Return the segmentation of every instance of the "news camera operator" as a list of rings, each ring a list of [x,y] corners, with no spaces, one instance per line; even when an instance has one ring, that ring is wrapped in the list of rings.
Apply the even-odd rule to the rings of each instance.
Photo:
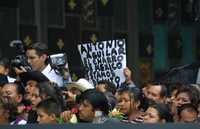
[[[32,71],[39,71],[43,73],[50,81],[57,83],[59,87],[62,87],[63,85],[63,78],[59,72],[58,70],[54,69],[51,65],[50,58],[48,54],[48,49],[47,45],[43,43],[37,42],[38,43],[30,44],[32,45],[26,47],[25,54],[26,55],[28,64],[30,64]],[[20,74],[20,73],[28,71],[22,66],[19,67],[21,68],[15,68],[16,73]]]

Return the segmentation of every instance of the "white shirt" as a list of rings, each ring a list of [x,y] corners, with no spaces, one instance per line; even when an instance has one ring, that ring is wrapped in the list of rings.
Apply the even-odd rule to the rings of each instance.
[[[16,121],[11,122],[10,125],[16,125],[14,124],[19,125],[26,125],[27,123],[27,121],[22,119],[23,120],[21,120],[17,123],[14,122]]]
[[[16,80],[16,79],[9,76],[7,76],[8,82],[11,83],[15,82]]]
[[[50,81],[57,83],[59,87],[62,87],[63,85],[63,80],[62,76],[58,75],[55,71],[55,70],[51,68],[50,64],[48,64],[42,72]]]

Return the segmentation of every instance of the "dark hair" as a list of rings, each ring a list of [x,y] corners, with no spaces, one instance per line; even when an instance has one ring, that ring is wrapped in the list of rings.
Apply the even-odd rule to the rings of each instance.
[[[37,42],[37,43],[32,44],[26,47],[26,51],[32,49],[34,49],[35,50],[37,55],[40,56],[44,54],[46,54],[48,56],[49,55],[48,50],[48,46],[44,43]],[[45,62],[46,64],[49,63],[49,57]]]
[[[153,102],[148,106],[151,107],[157,110],[158,114],[160,119],[163,119],[167,122],[173,122],[173,117],[170,113],[169,107],[165,104],[157,103]]]
[[[9,120],[10,122],[16,120],[16,117],[19,115],[16,108],[20,103],[14,103],[16,104],[12,103],[8,102],[10,103],[4,103],[7,107],[7,108],[9,111]],[[21,95],[22,99],[23,102],[23,97],[25,93],[25,90],[23,86],[18,83],[8,83],[3,86],[4,87],[8,86],[15,87],[16,91],[18,95]]]
[[[11,76],[16,76],[14,70],[15,69],[12,69],[10,62],[11,61],[7,58],[5,57],[1,57],[3,58],[0,58],[0,66],[1,64],[4,68],[5,66],[5,69],[8,69],[8,75]]]
[[[180,120],[181,116],[182,111],[187,110],[189,112],[196,112],[198,115],[198,112],[197,107],[192,104],[185,104],[183,105],[179,107],[178,106],[177,113]]]
[[[193,105],[197,105],[200,97],[198,96],[200,96],[199,93],[199,92],[195,87],[187,85],[183,85],[183,86],[179,88],[175,96],[176,98],[180,93],[184,93],[188,94],[189,98],[190,98],[191,102]]]
[[[107,80],[102,80],[97,83],[99,84],[104,84],[105,85],[105,89],[109,92],[110,92],[114,95],[116,91],[116,87],[115,84]]]
[[[56,83],[48,82],[40,82],[42,83],[38,83],[39,88],[39,92],[40,96],[44,95],[45,96],[48,98],[52,98],[56,101],[57,101],[58,104],[59,102],[63,110],[64,105],[64,101],[63,98],[62,93],[57,84]]]
[[[6,83],[3,87],[10,85],[8,86],[14,86],[16,89],[17,94],[19,94],[23,96],[25,93],[25,88],[19,83],[21,82],[16,82],[12,83]]]
[[[108,101],[105,95],[104,94],[104,93],[97,91],[94,89],[90,89],[85,91],[81,94],[80,98],[80,102],[83,102],[85,100],[87,101],[92,105],[93,109],[93,110],[98,109],[104,113],[104,114],[108,114],[109,112],[109,106]]]
[[[127,93],[128,93],[132,100],[134,100],[136,102],[141,102],[142,98],[142,93],[140,89],[136,87],[123,87],[119,89],[118,88],[117,93],[120,95],[126,92]]]
[[[0,87],[4,87],[2,86],[8,83],[8,79],[6,75],[0,74]]]
[[[56,117],[58,117],[62,111],[61,107],[59,103],[57,103],[57,101],[52,98],[51,98],[44,100],[40,102],[37,106],[37,110],[38,108],[43,109],[44,109],[45,113],[49,114],[47,115],[55,114]]]
[[[37,43],[32,44],[26,47],[26,50],[32,49],[36,50],[36,53],[40,56],[43,54],[47,54],[48,56],[48,46],[44,43],[37,42]]]
[[[149,85],[147,86],[151,86],[149,87],[154,86],[160,86],[161,88],[160,96],[162,97],[166,97],[167,95],[167,88],[164,84],[157,82],[152,82],[147,84]]]
[[[0,58],[0,65],[4,66],[6,68],[10,69],[10,63],[9,59],[5,58]]]
[[[183,84],[179,83],[172,83],[168,85],[168,96],[171,96],[173,92],[173,91],[177,90],[177,92],[179,88],[183,86]]]

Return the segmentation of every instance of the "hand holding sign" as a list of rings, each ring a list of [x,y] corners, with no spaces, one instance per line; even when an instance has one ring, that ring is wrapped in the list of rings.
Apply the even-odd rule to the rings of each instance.
[[[123,72],[124,72],[125,80],[126,83],[128,83],[132,82],[131,76],[132,78],[132,73],[130,69],[127,67],[126,67]]]

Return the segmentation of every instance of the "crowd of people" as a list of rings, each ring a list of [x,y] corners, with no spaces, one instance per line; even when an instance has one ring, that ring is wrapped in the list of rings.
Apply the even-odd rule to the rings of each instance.
[[[34,43],[26,48],[27,61],[30,65],[32,69],[31,71],[27,71],[23,66],[11,68],[15,71],[15,77],[10,76],[11,67],[9,59],[5,58],[0,58],[0,124],[20,125],[29,124],[46,124],[79,123],[98,123],[117,122],[137,124],[142,123],[165,123],[169,122],[180,123],[195,123],[199,122],[200,102],[200,84],[186,84],[178,83],[166,84],[154,81],[146,83],[143,87],[135,85],[132,79],[132,71],[128,68],[124,69],[125,82],[118,88],[111,82],[104,80],[99,81],[97,85],[93,85],[86,78],[81,78],[74,82],[71,82],[70,76],[67,70],[65,74],[61,74],[61,72],[53,68],[49,59],[48,49],[46,45],[42,43]]]

